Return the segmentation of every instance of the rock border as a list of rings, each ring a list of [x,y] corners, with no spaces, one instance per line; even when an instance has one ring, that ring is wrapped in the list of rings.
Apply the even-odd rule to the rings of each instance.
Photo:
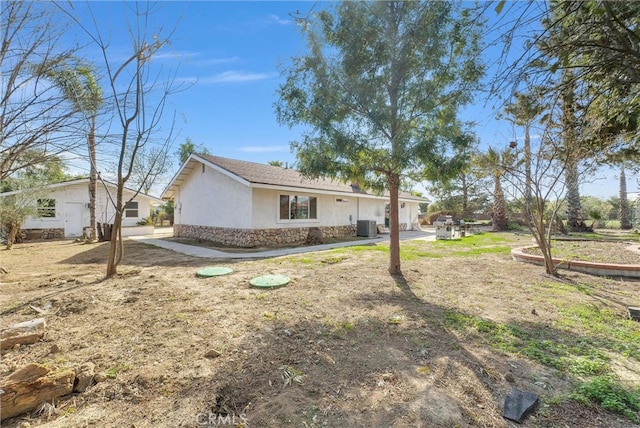
[[[573,260],[569,260],[557,258],[553,258],[554,263],[558,268],[590,274],[598,276],[621,277],[640,279],[640,265],[636,264],[610,264],[598,262],[592,262]],[[516,261],[544,266],[544,257],[536,255],[525,253],[524,250],[532,248],[539,248],[536,246],[521,247],[515,248],[511,251],[512,258]]]

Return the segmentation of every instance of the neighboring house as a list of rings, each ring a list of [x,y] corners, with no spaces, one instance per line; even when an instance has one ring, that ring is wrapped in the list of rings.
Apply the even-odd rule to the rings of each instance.
[[[39,217],[29,217],[23,225],[22,230],[31,239],[48,238],[79,237],[83,235],[83,229],[90,226],[89,195],[88,186],[89,178],[46,185],[38,191],[38,195],[34,201],[38,209]],[[137,223],[150,215],[151,208],[163,204],[162,200],[145,194],[139,193],[125,208],[122,224],[122,236],[146,234],[153,231],[153,226],[137,227]],[[117,186],[115,184],[98,182],[96,196],[96,222],[103,224],[112,224],[116,213],[111,202],[111,197],[115,198]],[[136,192],[132,190],[124,189],[124,201],[129,200]],[[9,196],[20,191],[0,193],[0,197]]]
[[[174,236],[202,239],[240,247],[247,247],[307,241],[311,238],[342,238],[355,235],[358,220],[375,221],[379,227],[384,227],[389,197],[368,192],[355,185],[350,185],[324,179],[314,180],[306,179],[296,170],[244,161],[192,153],[181,167],[164,192],[161,198],[174,200]],[[402,230],[418,228],[419,204],[430,200],[402,192],[399,203],[400,223]]]

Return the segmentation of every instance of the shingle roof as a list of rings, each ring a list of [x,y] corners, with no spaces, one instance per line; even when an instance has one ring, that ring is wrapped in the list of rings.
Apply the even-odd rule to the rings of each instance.
[[[343,183],[322,178],[314,180],[306,178],[297,170],[239,160],[207,155],[197,155],[202,158],[252,183],[302,188],[309,189],[366,194],[368,193],[358,187]]]
[[[89,178],[81,178],[79,179],[72,179],[56,183],[52,183],[45,185],[41,186],[40,189],[52,189],[70,186],[74,185],[87,184],[89,183]],[[126,187],[123,187],[124,191],[131,193],[137,193],[140,197],[149,199],[150,201],[158,204],[162,204],[163,200],[157,197]],[[117,184],[104,180],[100,180],[98,183],[99,186],[106,186],[111,188],[112,190],[117,188]],[[0,193],[0,197],[8,196],[20,193],[23,190],[14,190],[16,191],[11,191]]]
[[[194,156],[219,167],[253,184],[260,184],[272,186],[280,186],[298,188],[308,190],[316,190],[363,195],[376,195],[363,189],[356,185],[347,184],[323,178],[313,180],[306,178],[298,171],[294,169],[278,167],[264,164],[203,154],[194,154]],[[413,200],[426,203],[430,200],[402,192],[400,198],[407,200]],[[172,186],[183,180],[177,175],[164,193],[170,195]],[[184,169],[189,170],[185,165]]]

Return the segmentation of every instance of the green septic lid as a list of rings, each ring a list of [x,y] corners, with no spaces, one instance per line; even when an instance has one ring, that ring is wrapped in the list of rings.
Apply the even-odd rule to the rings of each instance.
[[[255,287],[266,288],[275,288],[286,285],[290,282],[290,278],[286,276],[282,275],[267,275],[254,278],[250,281],[250,284]]]
[[[196,273],[196,277],[202,277],[206,278],[211,277],[225,275],[233,272],[233,269],[226,267],[209,267],[198,270]]]

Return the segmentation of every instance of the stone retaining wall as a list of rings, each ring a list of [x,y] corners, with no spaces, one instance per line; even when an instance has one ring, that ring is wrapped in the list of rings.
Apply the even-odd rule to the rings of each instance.
[[[174,236],[204,240],[231,246],[247,248],[261,246],[273,246],[284,244],[308,242],[314,244],[320,243],[325,239],[341,239],[356,236],[356,226],[301,227],[297,228],[251,229],[222,228],[190,225],[174,224]]]
[[[596,262],[591,262],[576,260],[566,260],[557,258],[553,258],[554,265],[558,268],[563,269],[576,271],[599,276],[614,277],[623,277],[640,278],[640,264],[612,264]],[[528,248],[537,248],[535,247],[524,247],[512,249],[511,254],[513,259],[520,262],[528,263],[543,266],[545,265],[544,257],[540,255],[529,254],[524,251]]]
[[[52,239],[64,239],[64,228],[51,228],[49,229],[22,229],[21,232],[23,240],[29,240]]]

